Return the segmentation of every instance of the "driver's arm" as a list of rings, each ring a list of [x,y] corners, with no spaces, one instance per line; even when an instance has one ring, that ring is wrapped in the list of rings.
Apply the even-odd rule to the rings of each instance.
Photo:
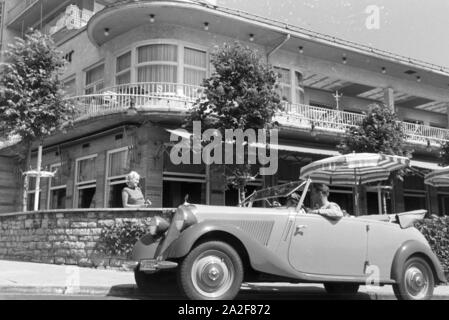
[[[313,209],[311,213],[313,213],[325,216],[329,218],[334,218],[332,219],[344,217],[344,215],[341,209],[338,205],[334,203],[330,203],[328,208],[314,210]]]

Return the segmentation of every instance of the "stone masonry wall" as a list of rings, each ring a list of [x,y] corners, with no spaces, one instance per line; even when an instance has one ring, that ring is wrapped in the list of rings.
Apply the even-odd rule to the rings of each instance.
[[[90,209],[78,210],[45,211],[0,215],[0,259],[45,263],[75,265],[86,267],[93,267],[104,266],[119,267],[124,258],[105,256],[99,248],[100,236],[103,228],[114,224],[121,220],[130,219],[134,221],[144,220],[156,215],[169,214],[170,210],[154,209]]]

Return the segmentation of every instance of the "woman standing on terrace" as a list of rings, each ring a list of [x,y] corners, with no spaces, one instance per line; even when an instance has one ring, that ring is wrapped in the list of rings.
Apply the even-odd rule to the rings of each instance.
[[[123,188],[122,193],[122,202],[124,208],[144,208],[149,206],[153,203],[148,199],[146,201],[141,190],[138,186],[140,180],[140,176],[136,171],[131,171],[127,176],[127,187]]]

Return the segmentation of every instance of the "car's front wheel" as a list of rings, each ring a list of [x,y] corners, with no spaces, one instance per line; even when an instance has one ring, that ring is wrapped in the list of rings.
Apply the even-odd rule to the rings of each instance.
[[[428,300],[433,296],[434,284],[434,280],[433,273],[428,263],[422,257],[413,257],[406,261],[401,274],[401,278],[392,286],[396,297],[400,300]]]
[[[217,241],[211,241],[200,244],[196,247],[186,256],[181,265],[179,271],[179,280],[180,288],[189,299],[198,300],[229,300],[234,298],[238,293],[243,280],[244,268],[240,256],[234,248],[226,243]]]
[[[328,294],[336,295],[344,297],[349,297],[353,296],[358,292],[359,288],[359,284],[351,283],[325,283],[324,285],[325,289]]]

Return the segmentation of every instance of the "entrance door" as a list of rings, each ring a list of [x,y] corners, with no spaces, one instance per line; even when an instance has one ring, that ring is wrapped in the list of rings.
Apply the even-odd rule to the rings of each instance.
[[[304,273],[323,275],[356,276],[363,276],[366,257],[367,235],[366,224],[357,220],[357,218],[345,217],[338,220],[331,220],[319,215],[311,214],[298,214],[295,220],[295,228],[291,236],[291,241],[289,251],[289,260],[291,265],[297,270]]]

